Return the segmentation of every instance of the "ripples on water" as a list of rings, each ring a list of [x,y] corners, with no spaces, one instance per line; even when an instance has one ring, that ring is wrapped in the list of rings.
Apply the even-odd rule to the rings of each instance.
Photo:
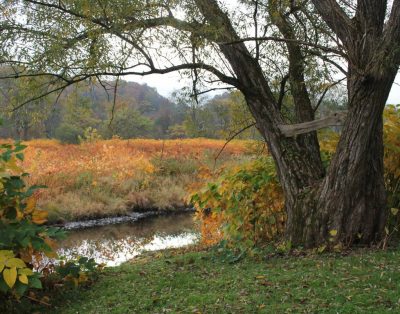
[[[68,232],[68,238],[60,243],[60,247],[58,251],[60,256],[72,257],[77,255],[93,258],[99,263],[103,263],[109,266],[116,266],[135,257],[145,251],[150,251],[181,247],[193,244],[197,241],[199,236],[195,229],[193,221],[193,214],[176,214],[168,216],[160,216],[139,220],[135,222],[111,225],[78,230],[73,230]]]

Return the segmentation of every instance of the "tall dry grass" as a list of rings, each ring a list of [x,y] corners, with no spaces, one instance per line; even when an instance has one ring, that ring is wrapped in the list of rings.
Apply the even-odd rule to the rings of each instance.
[[[198,182],[197,172],[204,167],[210,168],[214,166],[214,159],[225,142],[220,140],[203,139],[163,140],[140,139],[130,140],[113,139],[85,143],[78,145],[62,144],[54,140],[34,140],[26,142],[24,168],[30,174],[29,183],[45,185],[49,188],[40,191],[37,196],[39,206],[49,211],[51,221],[73,220],[124,214],[132,210],[170,210],[188,206],[186,201],[187,189]],[[224,150],[217,162],[217,168],[227,164],[239,162],[254,150],[254,143],[247,141],[233,141]]]

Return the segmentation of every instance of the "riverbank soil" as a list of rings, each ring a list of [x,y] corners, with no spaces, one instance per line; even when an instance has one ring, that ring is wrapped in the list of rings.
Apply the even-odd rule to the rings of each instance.
[[[107,269],[92,287],[66,291],[52,297],[52,307],[39,309],[39,313],[224,313],[400,313],[400,249],[384,251],[359,250],[345,254],[328,255],[284,256],[261,257],[257,259],[247,257],[234,263],[222,253],[212,250],[181,254],[174,251],[162,253],[153,253],[119,267]]]

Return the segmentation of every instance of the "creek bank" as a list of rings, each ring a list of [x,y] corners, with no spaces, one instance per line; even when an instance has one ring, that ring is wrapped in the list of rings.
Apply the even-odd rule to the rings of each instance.
[[[173,215],[185,213],[192,213],[196,210],[192,207],[183,207],[172,210],[162,210],[148,209],[147,211],[143,209],[137,211],[131,212],[125,215],[117,216],[102,217],[72,221],[68,221],[61,223],[50,223],[51,226],[59,227],[68,230],[72,230],[81,229],[104,226],[123,223],[134,222],[144,219],[158,216]]]

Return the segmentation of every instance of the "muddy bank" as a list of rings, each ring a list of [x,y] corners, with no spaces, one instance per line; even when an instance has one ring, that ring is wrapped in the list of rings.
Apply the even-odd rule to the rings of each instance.
[[[169,216],[176,215],[184,213],[192,213],[196,211],[193,207],[187,207],[185,208],[180,208],[173,210],[143,210],[132,212],[126,215],[119,216],[103,217],[74,221],[70,221],[59,223],[49,224],[52,226],[60,227],[66,230],[72,230],[90,228],[103,226],[133,222],[152,217],[163,216]]]

